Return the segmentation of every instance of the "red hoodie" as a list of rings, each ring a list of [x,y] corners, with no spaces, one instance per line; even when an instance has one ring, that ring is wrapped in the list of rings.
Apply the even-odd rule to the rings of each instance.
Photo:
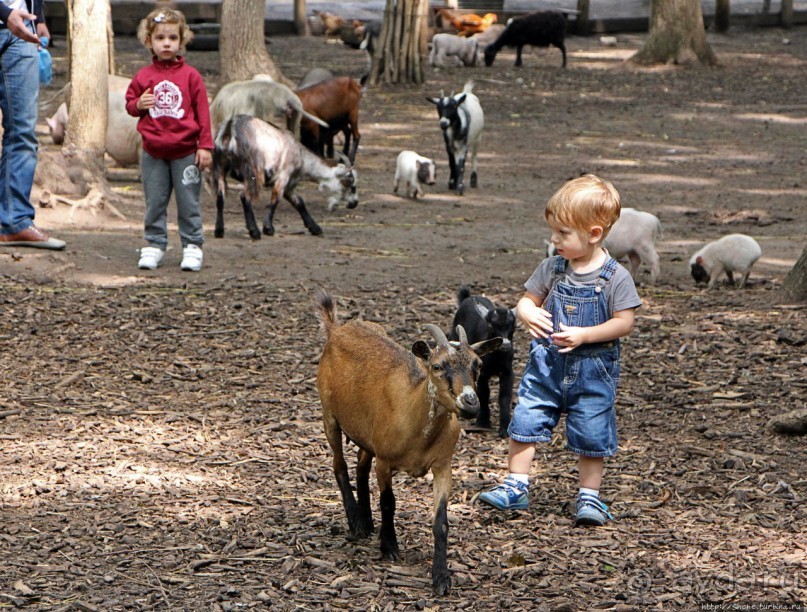
[[[199,149],[213,149],[209,107],[203,79],[197,70],[186,64],[182,56],[171,62],[160,61],[154,56],[152,64],[141,69],[133,78],[126,93],[126,109],[129,114],[139,118],[137,128],[142,137],[143,148],[149,155],[161,159],[176,159],[193,154]],[[137,110],[137,102],[144,91],[149,88],[155,96],[155,105],[150,110]]]

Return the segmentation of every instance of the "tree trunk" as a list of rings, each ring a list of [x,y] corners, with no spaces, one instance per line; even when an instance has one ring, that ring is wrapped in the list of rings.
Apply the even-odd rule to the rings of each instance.
[[[728,32],[730,25],[730,0],[716,0],[715,11],[715,21],[714,28],[716,32],[723,33]]]
[[[788,29],[792,27],[793,23],[793,0],[782,0],[781,4],[780,23],[782,27]]]
[[[807,246],[796,264],[791,270],[785,280],[782,287],[782,291],[786,298],[799,302],[807,302]]]
[[[295,84],[284,76],[267,51],[264,38],[265,28],[265,0],[228,0],[222,3],[220,41],[220,86],[232,81],[251,79],[255,74],[268,74],[275,80],[294,88]]]
[[[299,36],[304,36],[309,34],[308,23],[306,18],[307,14],[307,9],[306,0],[294,0],[294,21],[296,34]]]
[[[650,33],[642,49],[630,59],[635,63],[641,65],[663,64],[671,62],[680,63],[688,52],[692,52],[702,64],[716,65],[717,59],[706,39],[700,0],[652,0],[651,6]]]
[[[87,197],[84,201],[72,202],[76,207],[94,210],[104,207],[111,194],[106,178],[104,159],[108,109],[109,48],[107,35],[109,2],[90,0],[67,0],[70,62],[70,98],[68,103],[70,115],[62,154],[70,158],[69,165],[76,184],[80,184]]]
[[[382,28],[376,48],[370,73],[369,83],[374,86],[382,80],[387,84],[400,83],[421,84],[424,79],[423,60],[424,48],[422,37],[424,31],[422,25],[427,20],[428,0],[387,0]]]
[[[589,34],[589,28],[590,4],[589,0],[577,0],[577,9],[579,12],[576,21],[575,33],[580,36],[585,36]]]

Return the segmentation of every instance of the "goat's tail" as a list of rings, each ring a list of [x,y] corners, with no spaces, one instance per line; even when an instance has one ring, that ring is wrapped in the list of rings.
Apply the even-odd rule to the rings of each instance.
[[[465,285],[463,285],[458,288],[456,295],[457,299],[457,304],[459,305],[466,299],[472,295],[470,288]]]
[[[319,316],[322,327],[327,339],[329,337],[333,329],[339,325],[337,317],[336,304],[332,297],[321,288],[316,293],[317,303],[320,309]]]
[[[472,93],[474,85],[474,80],[470,80],[465,83],[463,91],[465,93]]]

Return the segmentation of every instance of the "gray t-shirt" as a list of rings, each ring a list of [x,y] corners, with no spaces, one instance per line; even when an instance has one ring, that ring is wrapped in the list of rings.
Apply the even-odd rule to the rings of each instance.
[[[605,295],[610,314],[623,310],[640,307],[642,302],[637,292],[631,275],[623,266],[617,263],[616,270],[610,281],[605,286]],[[525,283],[525,289],[530,293],[540,298],[544,301],[552,287],[554,274],[553,273],[555,262],[562,257],[554,256],[543,260]],[[601,272],[602,268],[583,274],[578,274],[573,271],[570,265],[566,262],[565,274],[559,278],[564,283],[575,286],[596,286],[598,277]]]

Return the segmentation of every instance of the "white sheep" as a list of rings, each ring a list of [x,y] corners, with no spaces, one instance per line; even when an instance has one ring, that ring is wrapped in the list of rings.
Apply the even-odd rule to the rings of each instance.
[[[738,287],[744,287],[750,274],[751,269],[762,253],[760,246],[752,237],[742,234],[730,234],[716,241],[707,244],[693,255],[690,260],[691,273],[696,283],[707,282],[710,289],[716,285],[720,276],[725,272],[730,284],[734,284],[733,271],[743,274]]]
[[[433,160],[419,155],[415,151],[405,150],[400,153],[397,159],[396,171],[394,181],[393,190],[397,195],[400,182],[404,182],[406,197],[416,198],[424,195],[422,184],[434,185],[436,181],[436,166]]]
[[[430,66],[445,66],[447,58],[454,58],[453,61],[456,65],[469,66],[475,66],[477,57],[478,43],[476,39],[462,37],[447,33],[438,33],[433,36],[429,60]]]
[[[659,219],[653,214],[631,208],[622,208],[620,216],[606,237],[603,244],[611,256],[618,260],[627,257],[630,262],[631,274],[635,281],[638,277],[641,265],[646,263],[650,268],[650,284],[655,284],[660,272],[659,258],[655,246],[655,241],[661,234],[661,227]],[[555,246],[547,242],[547,256],[553,256],[555,252]]]

